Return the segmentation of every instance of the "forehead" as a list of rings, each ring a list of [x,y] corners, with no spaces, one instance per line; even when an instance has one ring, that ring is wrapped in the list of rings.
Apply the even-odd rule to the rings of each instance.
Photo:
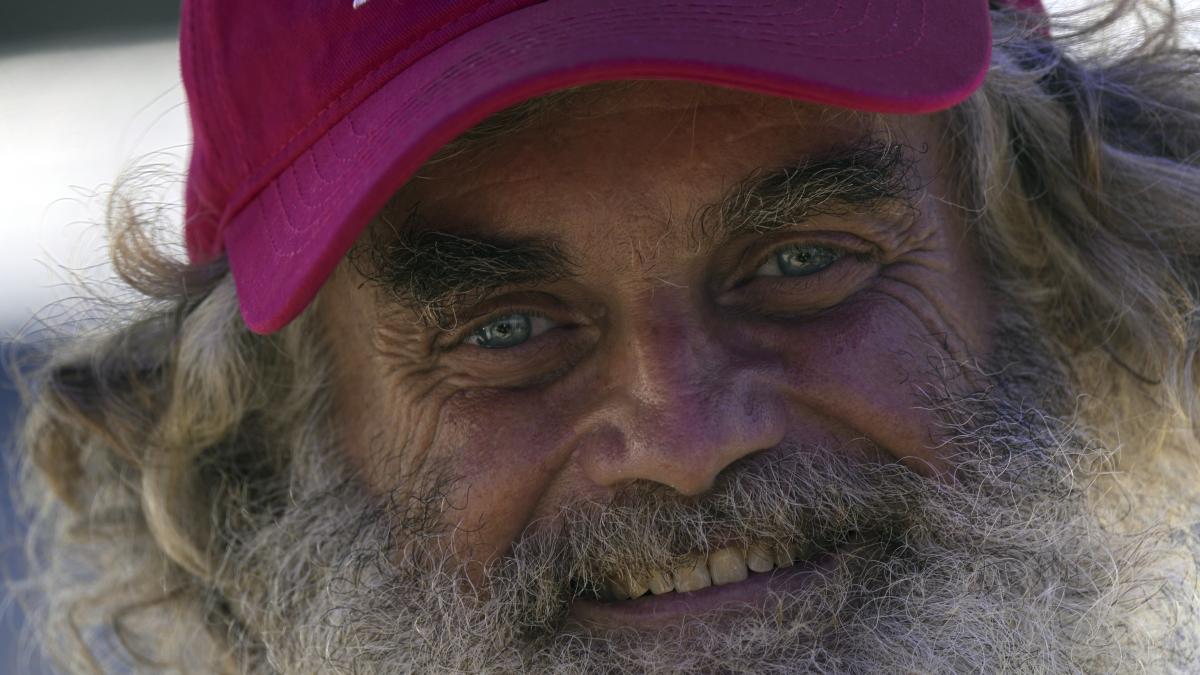
[[[755,170],[783,166],[871,135],[891,135],[896,122],[881,116],[689,82],[651,81],[606,83],[553,94],[496,115],[447,147],[395,196],[387,212],[401,214],[419,204],[423,213],[454,212],[459,219],[501,228],[514,216],[525,228],[533,214],[545,219],[577,218],[581,197],[591,201],[637,203],[648,213],[671,210],[674,215],[697,194],[718,195]],[[455,223],[443,222],[438,227],[453,228]]]
[[[536,127],[558,126],[567,127],[607,117],[626,117],[638,113],[674,111],[694,115],[699,111],[719,110],[742,117],[785,117],[799,123],[847,126],[870,126],[880,115],[813,104],[795,100],[693,82],[657,80],[606,82],[553,92],[514,106],[490,117],[459,137],[451,146],[457,149],[486,144],[480,142]]]

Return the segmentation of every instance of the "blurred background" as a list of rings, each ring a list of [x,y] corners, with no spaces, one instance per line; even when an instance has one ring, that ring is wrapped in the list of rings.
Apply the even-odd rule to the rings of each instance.
[[[175,223],[180,222],[182,185],[178,179],[187,159],[189,140],[177,52],[178,1],[169,0],[59,0],[55,2],[0,0],[0,363],[25,357],[47,332],[43,325],[59,326],[78,304],[80,280],[105,293],[109,276],[102,226],[108,193],[118,176],[137,167],[166,175],[150,193]],[[6,580],[20,577],[22,523],[16,516],[10,488],[13,456],[11,438],[17,399],[7,371],[0,373],[0,533],[0,571]],[[10,593],[0,593],[0,673],[46,673],[37,656],[16,639],[24,620],[23,609]],[[1087,0],[1045,0],[1050,11],[1075,10]],[[1176,0],[1176,4],[1189,13],[1200,9],[1200,0]]]
[[[131,167],[149,165],[178,174],[186,161],[189,139],[177,53],[178,0],[58,0],[54,2],[0,0],[0,364],[29,356],[32,344],[45,335],[34,316],[56,325],[77,292],[75,281],[80,278],[100,283],[108,278],[102,230],[106,194],[119,174]],[[0,375],[0,566],[4,580],[18,578],[22,572],[22,523],[16,516],[11,489],[13,462],[11,433],[18,400],[6,369]],[[26,618],[18,595],[0,590],[0,675],[48,673],[38,652],[18,639]],[[178,205],[182,194],[177,182],[166,181],[156,198]]]

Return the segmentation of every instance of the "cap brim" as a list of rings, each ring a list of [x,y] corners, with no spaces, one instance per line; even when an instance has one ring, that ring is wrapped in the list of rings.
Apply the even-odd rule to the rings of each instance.
[[[631,79],[684,79],[856,109],[889,113],[928,113],[959,103],[981,84],[990,59],[990,26],[986,0],[845,0],[835,3],[771,0],[750,3],[710,0],[556,0],[514,11],[457,38],[406,69],[366,99],[281,172],[231,218],[223,234],[245,321],[253,332],[273,333],[303,311],[367,224],[395,192],[439,148],[495,111],[553,90],[600,81]]]

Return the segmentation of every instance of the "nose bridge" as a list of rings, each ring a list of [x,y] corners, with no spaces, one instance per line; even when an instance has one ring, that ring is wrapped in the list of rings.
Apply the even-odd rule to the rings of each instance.
[[[617,359],[618,366],[629,383],[631,395],[643,406],[668,405],[671,397],[681,390],[701,391],[705,381],[712,378],[722,365],[697,317],[684,309],[685,302],[678,297],[679,293],[672,288],[672,292],[654,292],[645,302],[639,303],[639,308],[627,321],[629,338],[626,352]]]
[[[607,486],[638,479],[666,484],[682,494],[699,494],[709,489],[719,472],[739,458],[777,444],[782,439],[782,414],[769,401],[769,393],[755,387],[730,368],[715,332],[689,306],[685,289],[672,289],[638,303],[639,309],[630,315],[621,331],[627,338],[615,346],[609,376],[615,386],[614,397],[603,422],[618,432],[601,434],[607,447],[586,454],[584,465],[593,481]]]

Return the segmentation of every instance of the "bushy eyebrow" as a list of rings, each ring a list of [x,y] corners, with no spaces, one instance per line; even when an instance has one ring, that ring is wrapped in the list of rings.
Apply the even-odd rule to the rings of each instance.
[[[718,245],[736,237],[752,234],[764,234],[791,227],[823,215],[844,216],[855,213],[888,211],[900,208],[915,211],[915,159],[906,154],[904,146],[863,137],[853,144],[840,146],[777,170],[756,172],[735,186],[717,202],[701,210],[697,218],[699,236],[705,241]]]
[[[552,238],[514,239],[484,232],[452,233],[433,229],[414,208],[398,224],[383,218],[386,228],[377,228],[351,251],[351,263],[363,277],[385,291],[386,297],[411,311],[424,326],[449,329],[458,323],[457,310],[486,298],[491,293],[505,287],[545,284],[573,276],[577,268]],[[745,234],[767,233],[793,226],[821,215],[839,215],[911,205],[913,160],[904,153],[902,146],[862,139],[777,170],[756,172],[735,186],[717,202],[698,211],[694,231],[710,248]]]
[[[399,227],[391,227],[391,235],[386,239],[377,235],[370,236],[364,245],[356,245],[351,253],[351,261],[359,274],[385,291],[389,298],[410,310],[424,326],[450,329],[458,323],[457,310],[483,299],[491,292],[507,286],[544,284],[570,276],[573,272],[572,263],[559,251],[555,242],[534,238],[519,240],[479,233],[463,235],[428,228],[415,208]]]

